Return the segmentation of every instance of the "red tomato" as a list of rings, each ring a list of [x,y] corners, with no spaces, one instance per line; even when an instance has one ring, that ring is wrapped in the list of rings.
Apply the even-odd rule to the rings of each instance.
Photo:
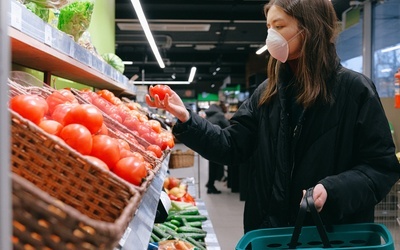
[[[152,131],[152,129],[147,125],[143,123],[139,124],[136,128],[136,132],[137,130],[140,136],[141,136],[147,133],[153,132]]]
[[[84,126],[80,124],[71,124],[67,125],[62,129],[60,133],[60,137],[70,146],[79,152],[84,155],[89,155],[92,150],[92,136],[89,130]]]
[[[74,107],[65,115],[64,122],[65,125],[75,123],[81,124],[88,128],[91,133],[94,134],[98,132],[101,128],[103,123],[103,116],[100,110],[95,106],[91,104],[81,104]]]
[[[123,148],[121,149],[120,150],[120,159],[125,158],[130,156],[134,156],[133,152],[129,150]]]
[[[154,152],[157,158],[160,158],[162,156],[162,152],[161,148],[157,145],[151,144],[153,145],[149,145],[147,148],[148,151],[150,151]]]
[[[141,139],[142,138],[148,142],[148,143],[158,145],[161,147],[162,143],[162,140],[156,132],[152,131],[149,132],[141,135]]]
[[[138,126],[139,126],[140,122],[137,117],[133,116],[129,116],[121,123],[129,129],[131,130],[135,130],[135,132]]]
[[[160,133],[162,130],[162,128],[160,122],[156,120],[148,120],[147,123],[156,133]]]
[[[108,111],[113,105],[104,99],[100,97],[97,95],[93,96],[92,97],[92,104],[94,105],[104,112],[108,114],[110,113]]]
[[[99,130],[97,134],[109,135],[108,134],[108,129],[107,125],[103,122],[101,129]]]
[[[57,121],[63,125],[64,125],[64,119],[66,115],[74,106],[78,105],[80,104],[76,104],[67,103],[63,104],[60,104],[56,106],[52,114],[51,113],[51,118],[56,121]]]
[[[48,111],[48,105],[44,98],[36,95],[32,95],[28,94],[29,95],[21,95],[15,96],[10,99],[9,105],[11,109],[19,114],[23,117],[31,121],[36,124],[39,124],[45,116]]]
[[[43,120],[39,123],[39,127],[41,128],[48,133],[53,135],[57,135],[58,136],[63,128],[63,125],[60,123],[54,120]]]
[[[168,132],[164,132],[159,134],[159,138],[160,138],[162,142],[160,147],[161,147],[162,150],[166,150],[164,149],[168,148],[172,149],[175,145],[174,139],[172,134]]]
[[[106,163],[98,158],[93,156],[87,155],[84,157],[89,160],[92,164],[100,168],[108,171],[109,169]]]
[[[157,96],[158,94],[159,99],[162,100],[164,99],[166,94],[167,94],[171,95],[172,91],[168,85],[156,85],[153,87],[154,86],[150,86],[149,91],[150,96],[154,98],[156,94]]]
[[[91,155],[96,157],[104,161],[108,166],[111,171],[115,165],[120,158],[120,151],[118,143],[115,139],[109,136],[105,135],[94,135],[93,138],[93,143],[92,150],[90,154]]]
[[[117,140],[119,144],[120,149],[123,149],[130,150],[130,146],[128,142],[126,140],[118,138]]]
[[[122,124],[122,120],[121,116],[115,113],[110,113],[112,114],[108,114],[111,118],[117,122]]]
[[[146,166],[144,162],[139,160],[136,157],[132,156],[131,157],[127,157],[122,159],[117,162],[113,170],[114,173],[123,179],[137,186],[140,186],[143,181],[146,177],[147,175],[147,171]]]
[[[62,90],[56,90],[46,98],[46,102],[48,103],[49,109],[49,113],[52,114],[55,108],[58,104],[71,103],[78,103],[78,102],[73,93],[69,90],[65,89],[60,89]]]

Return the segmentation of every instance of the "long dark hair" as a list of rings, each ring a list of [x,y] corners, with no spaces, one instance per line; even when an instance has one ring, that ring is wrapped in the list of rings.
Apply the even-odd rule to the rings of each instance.
[[[311,107],[318,99],[328,104],[332,99],[327,82],[333,77],[339,61],[336,51],[335,42],[338,32],[338,20],[331,1],[325,0],[272,0],[264,6],[265,17],[272,5],[279,6],[287,14],[294,17],[298,21],[299,29],[304,31],[301,34],[303,41],[295,77],[299,87],[299,93],[296,101],[305,107]],[[283,64],[271,56],[267,64],[268,85],[260,100],[260,105],[268,103],[277,92],[278,75]]]

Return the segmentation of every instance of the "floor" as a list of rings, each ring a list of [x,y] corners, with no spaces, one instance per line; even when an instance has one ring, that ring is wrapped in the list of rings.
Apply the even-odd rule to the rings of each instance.
[[[238,242],[243,235],[243,223],[242,225],[243,216],[244,202],[240,200],[239,193],[232,193],[230,189],[226,187],[226,182],[216,182],[215,187],[223,192],[220,194],[207,194],[206,191],[205,184],[208,178],[208,161],[196,154],[194,167],[175,169],[170,169],[170,175],[177,177],[193,177],[195,181],[195,187],[197,198],[204,202],[209,217],[218,242],[219,247],[206,248],[209,250],[234,250]],[[383,217],[379,222],[385,224],[389,229],[396,245],[395,249],[400,249],[400,225],[394,220]],[[178,144],[175,149],[187,150],[185,146]],[[397,209],[398,216],[400,217],[400,206]],[[400,198],[400,183],[397,191]]]

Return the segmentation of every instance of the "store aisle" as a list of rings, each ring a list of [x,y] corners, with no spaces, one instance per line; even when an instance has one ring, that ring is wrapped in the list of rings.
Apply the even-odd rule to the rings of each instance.
[[[226,187],[226,182],[216,182],[215,184],[216,188],[220,190],[222,194],[207,194],[207,188],[205,187],[208,177],[208,161],[196,154],[194,166],[189,168],[174,169],[170,169],[170,175],[177,177],[194,177],[196,182],[196,188],[199,188],[200,194],[198,193],[200,199],[204,201],[208,214],[213,226],[220,248],[208,248],[208,250],[233,250],[239,240],[243,235],[243,216],[244,202],[240,200],[239,193],[232,193],[230,189]],[[183,145],[178,144],[175,149],[181,148],[185,150]],[[200,168],[197,167],[199,163]]]

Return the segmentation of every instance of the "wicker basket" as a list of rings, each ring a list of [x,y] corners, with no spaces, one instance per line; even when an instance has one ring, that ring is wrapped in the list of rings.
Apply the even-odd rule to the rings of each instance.
[[[187,151],[177,150],[172,151],[170,155],[169,166],[169,168],[173,169],[177,168],[181,168],[192,167],[194,164],[194,151],[193,151],[189,149]]]
[[[75,217],[69,218],[64,222],[59,222],[53,219],[49,211],[43,210],[44,215],[40,218],[30,215],[34,207],[42,206],[37,198],[28,203],[16,218],[20,217],[17,222],[25,230],[17,229],[14,224],[14,237],[18,239],[14,245],[14,249],[25,249],[26,243],[35,247],[31,249],[44,249],[48,247],[52,249],[112,249],[118,242],[134,215],[141,200],[141,192],[147,185],[139,189],[123,180],[111,172],[95,166],[57,137],[48,134],[31,122],[23,118],[14,112],[10,110],[12,121],[11,131],[12,135],[11,152],[12,172],[24,178],[52,197],[66,204],[64,212],[68,214],[71,206],[75,211],[66,217]],[[48,228],[42,228],[38,231],[40,219],[48,222]],[[87,225],[90,229],[90,233],[83,232]],[[77,235],[73,234],[76,230],[80,231]],[[42,240],[35,239],[39,235]],[[57,248],[51,247],[57,243]],[[46,216],[52,219],[47,221]]]

